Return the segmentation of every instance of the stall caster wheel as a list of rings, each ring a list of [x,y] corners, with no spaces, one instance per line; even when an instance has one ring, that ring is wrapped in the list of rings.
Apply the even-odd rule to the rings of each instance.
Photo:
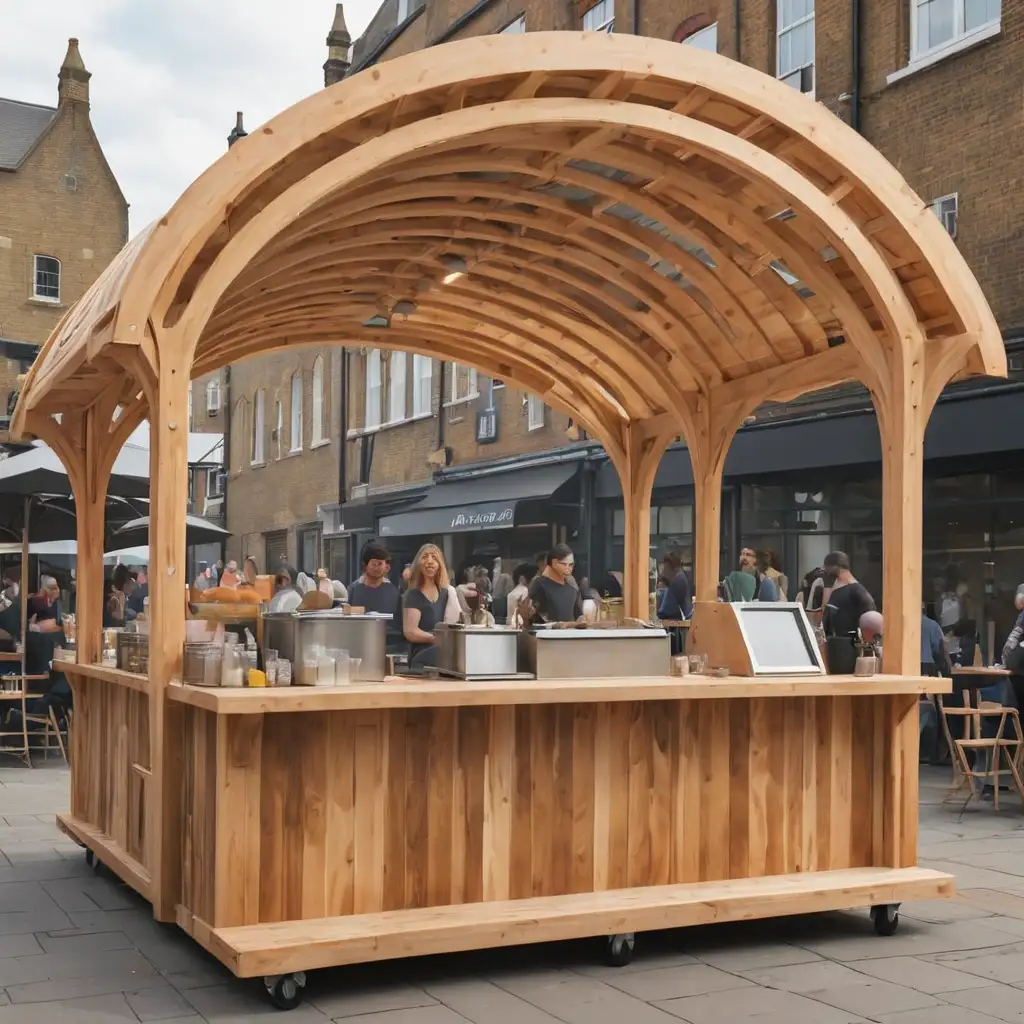
[[[605,960],[609,966],[620,967],[628,965],[632,961],[635,944],[634,932],[609,936],[606,941],[605,954]]]
[[[886,905],[876,905],[871,908],[871,917],[876,933],[880,936],[891,936],[896,933],[899,923],[898,904],[890,904]]]
[[[94,854],[92,850],[87,848],[85,851],[85,861],[88,866],[93,867],[95,862]]]
[[[273,1006],[281,1010],[292,1010],[300,1004],[306,983],[306,977],[304,972],[264,977],[263,981],[269,1000]]]

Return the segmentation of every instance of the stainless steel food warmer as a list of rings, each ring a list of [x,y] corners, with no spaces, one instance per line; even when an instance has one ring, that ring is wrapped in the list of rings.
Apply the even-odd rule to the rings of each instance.
[[[295,681],[300,682],[304,652],[315,646],[331,649],[347,650],[351,658],[361,659],[359,681],[382,681],[386,675],[386,630],[392,616],[377,613],[347,614],[335,610],[264,613],[263,650],[277,650],[279,657],[292,663]]]
[[[438,650],[438,671],[444,675],[467,679],[509,678],[517,676],[517,662],[518,630],[510,627],[500,626],[480,626],[456,624],[440,624],[434,629]]]
[[[521,632],[519,642],[520,668],[535,674],[537,679],[555,679],[669,676],[671,651],[668,633],[662,628],[539,628]]]

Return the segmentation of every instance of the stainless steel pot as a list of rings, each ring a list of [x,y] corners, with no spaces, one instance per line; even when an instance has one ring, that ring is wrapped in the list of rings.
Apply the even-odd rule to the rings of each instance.
[[[520,655],[523,668],[535,674],[537,679],[624,678],[669,675],[671,650],[667,632],[660,628],[642,629],[622,628],[540,629],[520,633]]]
[[[277,650],[278,657],[292,663],[294,680],[300,683],[303,669],[303,653],[317,646],[328,649],[348,650],[350,657],[361,659],[359,681],[382,681],[386,674],[386,630],[392,616],[372,613],[357,615],[343,614],[337,610],[265,613],[263,617],[263,650]]]
[[[510,627],[496,626],[490,627],[453,624],[442,624],[434,627],[434,634],[437,639],[438,655],[437,667],[443,673],[463,678],[507,677],[517,674],[517,647],[519,630]]]

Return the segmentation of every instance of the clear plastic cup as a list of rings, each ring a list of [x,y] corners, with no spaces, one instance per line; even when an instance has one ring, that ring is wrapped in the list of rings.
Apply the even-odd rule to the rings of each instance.
[[[350,681],[350,662],[349,651],[342,649],[330,649],[327,653],[332,659],[334,663],[334,685],[347,685]]]

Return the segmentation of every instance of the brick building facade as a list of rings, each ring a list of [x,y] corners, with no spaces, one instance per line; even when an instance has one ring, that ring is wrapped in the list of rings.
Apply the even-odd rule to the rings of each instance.
[[[1024,361],[1024,196],[1019,172],[1024,146],[1019,99],[1024,85],[1024,6],[1004,0],[885,0],[870,4],[839,0],[607,0],[385,0],[352,51],[349,75],[405,53],[472,35],[543,30],[634,31],[716,51],[742,61],[811,94],[883,151],[942,220],[970,261],[1004,330],[1010,352],[1011,384],[952,391],[938,409],[927,458],[943,493],[995,494],[997,474],[1020,463],[1012,401]],[[404,556],[418,541],[402,511],[421,509],[424,535],[449,536],[437,513],[442,494],[478,510],[504,489],[543,530],[503,547],[487,529],[447,549],[458,559],[477,550],[519,557],[536,541],[565,535],[577,548],[577,559],[597,574],[616,567],[621,555],[621,491],[602,454],[567,422],[513,389],[470,380],[463,369],[404,357],[353,349],[333,366],[332,393],[346,398],[332,414],[330,453],[313,471],[314,452],[253,471],[239,463],[238,503],[251,508],[262,487],[289,508],[249,528],[250,549],[258,550],[260,534],[288,523],[288,555],[295,558],[302,524],[324,523],[328,554],[335,549],[334,530],[355,535],[345,549],[350,561],[366,536],[381,535]],[[851,387],[762,410],[739,440],[737,459],[727,469],[724,559],[742,538],[778,549],[793,580],[831,545],[850,549],[868,578],[879,561],[877,433],[864,391]],[[668,452],[656,485],[652,545],[687,548],[693,524],[688,459],[684,449]],[[977,590],[999,591],[1002,574],[1024,574],[1024,538],[1010,539],[984,512],[975,531],[981,547],[1022,553],[1001,556],[993,589],[988,562],[965,556]],[[959,544],[926,520],[925,560],[934,567],[961,560]],[[248,402],[255,387],[278,388],[296,359],[285,360],[265,380],[256,374],[245,387]],[[544,482],[552,499],[548,509],[518,500],[533,492],[514,480],[532,472],[534,492]],[[822,456],[823,414],[843,412],[828,454]],[[823,536],[808,537],[806,501],[812,500]],[[336,34],[330,74],[337,78],[344,63]],[[575,466],[575,479],[563,487],[558,465]],[[337,480],[344,479],[344,504],[338,508]],[[789,483],[767,487],[769,472]]]
[[[89,73],[84,64],[75,39],[71,39],[59,72],[56,108],[0,98],[0,374],[0,426],[6,431],[9,402],[20,375],[68,308],[82,295],[127,241],[128,206],[91,125],[89,110]]]

